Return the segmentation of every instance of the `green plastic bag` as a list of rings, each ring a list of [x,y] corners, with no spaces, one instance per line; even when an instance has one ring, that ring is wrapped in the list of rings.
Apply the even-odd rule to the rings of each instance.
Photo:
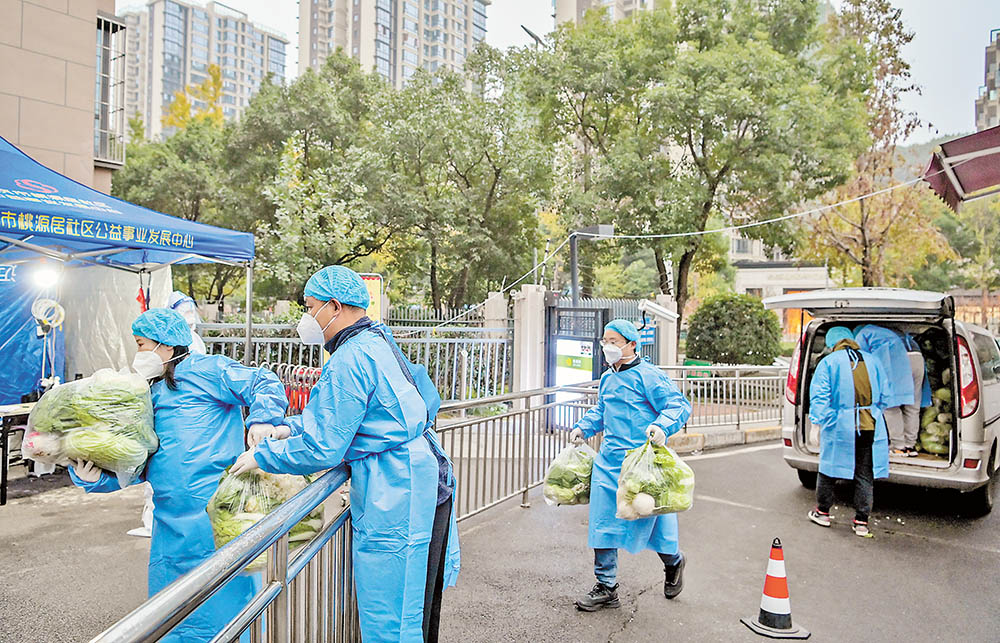
[[[627,520],[634,520],[656,515],[681,512],[690,509],[693,503],[694,487],[694,472],[672,449],[665,446],[657,446],[648,441],[642,447],[628,451],[622,465],[617,494],[617,506],[616,517]]]
[[[597,454],[589,445],[583,443],[578,445],[571,444],[567,446],[557,455],[548,468],[543,489],[543,498],[548,505],[579,505],[589,503],[590,495],[592,466]]]

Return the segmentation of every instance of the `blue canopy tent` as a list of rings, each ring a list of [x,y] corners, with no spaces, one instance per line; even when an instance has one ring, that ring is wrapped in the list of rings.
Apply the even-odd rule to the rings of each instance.
[[[176,218],[109,196],[66,177],[40,164],[0,136],[0,265],[7,269],[44,258],[70,268],[84,266],[103,266],[142,275],[177,264],[215,263],[246,267],[246,358],[250,358],[251,317],[253,264],[255,252],[253,235]]]

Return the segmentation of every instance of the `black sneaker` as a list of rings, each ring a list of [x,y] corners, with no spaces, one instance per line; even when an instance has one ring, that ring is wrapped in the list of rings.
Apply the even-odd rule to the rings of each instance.
[[[579,610],[591,612],[604,608],[616,608],[620,607],[620,602],[617,595],[618,584],[616,583],[614,587],[609,587],[599,582],[597,582],[591,591],[586,595],[576,601],[575,605]]]
[[[683,588],[683,572],[686,562],[686,558],[681,554],[681,559],[676,565],[669,567],[665,567],[664,596],[668,599],[674,599],[680,594]]]

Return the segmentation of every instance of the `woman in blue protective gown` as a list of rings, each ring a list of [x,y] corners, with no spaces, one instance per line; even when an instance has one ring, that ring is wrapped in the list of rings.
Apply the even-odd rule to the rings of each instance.
[[[634,554],[647,549],[657,552],[665,567],[664,594],[667,599],[674,599],[682,591],[685,560],[678,547],[678,522],[675,514],[660,515],[636,520],[624,520],[616,517],[616,495],[619,475],[626,451],[640,446],[648,439],[657,444],[664,444],[668,436],[680,430],[691,414],[691,404],[663,372],[636,354],[640,334],[631,322],[617,318],[605,327],[602,344],[604,359],[611,367],[601,378],[597,403],[577,423],[569,437],[577,442],[603,432],[600,451],[593,465],[590,502],[588,543],[595,553],[595,574],[597,582],[591,591],[576,601],[577,609],[591,612],[606,607],[618,607],[617,558],[618,549],[623,548]]]
[[[353,535],[353,569],[362,637],[365,642],[419,643],[437,641],[442,589],[455,583],[459,566],[459,548],[452,501],[455,487],[451,464],[439,444],[432,425],[441,399],[424,368],[404,359],[388,328],[366,317],[369,296],[361,276],[344,266],[330,266],[319,271],[308,280],[304,292],[308,309],[299,324],[299,336],[306,344],[323,344],[330,356],[302,414],[288,419],[288,425],[263,433],[251,430],[250,442],[256,446],[240,457],[231,471],[238,472],[260,469],[268,472],[306,474],[348,463],[351,471],[350,505]]]
[[[170,309],[151,309],[138,317],[132,327],[139,349],[132,367],[150,380],[154,414],[154,425],[160,448],[150,457],[140,479],[151,483],[155,503],[148,572],[148,593],[150,597],[209,557],[215,550],[212,531],[206,507],[224,471],[244,449],[244,422],[241,409],[249,406],[248,424],[282,424],[287,406],[284,389],[277,377],[266,369],[245,367],[226,357],[195,354],[187,352],[193,337],[183,316]],[[242,576],[230,582],[161,641],[195,642],[211,640],[249,601],[255,589],[255,578]],[[116,478],[85,462],[79,462],[69,471],[74,483],[88,492],[112,492],[120,489]]]

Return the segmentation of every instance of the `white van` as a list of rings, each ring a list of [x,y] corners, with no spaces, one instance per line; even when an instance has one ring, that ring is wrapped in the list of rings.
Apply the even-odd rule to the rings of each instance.
[[[927,375],[931,383],[935,408],[923,408],[918,457],[890,456],[890,481],[907,485],[955,489],[961,492],[965,511],[975,516],[991,512],[995,496],[1000,418],[1000,347],[988,330],[954,319],[954,301],[943,293],[886,288],[849,288],[811,291],[768,298],[763,301],[768,309],[797,309],[811,316],[792,358],[787,380],[782,426],[784,460],[797,471],[803,486],[815,488],[819,459],[819,430],[808,421],[810,379],[825,349],[825,332],[835,324],[853,329],[866,324],[875,324],[915,337],[925,360]]]

